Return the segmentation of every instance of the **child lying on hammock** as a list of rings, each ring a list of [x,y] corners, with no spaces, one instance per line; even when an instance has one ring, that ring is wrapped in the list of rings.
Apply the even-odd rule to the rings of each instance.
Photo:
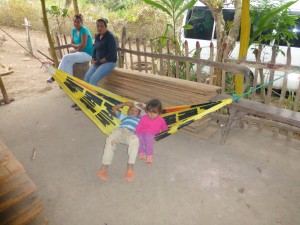
[[[107,137],[102,160],[102,165],[100,169],[97,174],[101,180],[108,180],[107,170],[112,161],[113,156],[116,148],[116,144],[119,143],[128,144],[128,156],[129,156],[128,160],[127,169],[125,175],[125,179],[130,182],[134,177],[134,173],[133,169],[138,151],[139,143],[139,139],[134,133],[140,119],[140,115],[141,111],[133,102],[125,102],[112,107],[112,110],[121,121],[121,124]],[[122,114],[119,109],[125,106],[129,107],[127,115]]]

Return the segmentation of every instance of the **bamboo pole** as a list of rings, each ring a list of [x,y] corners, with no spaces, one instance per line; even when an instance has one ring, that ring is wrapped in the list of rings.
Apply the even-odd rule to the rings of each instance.
[[[245,60],[247,56],[247,52],[249,47],[250,33],[251,22],[250,17],[250,0],[243,0],[242,3],[242,7],[241,26],[240,47],[239,52],[239,59],[241,60]],[[244,78],[242,74],[236,74],[234,79],[235,83],[235,93],[239,95],[243,94],[244,88]]]

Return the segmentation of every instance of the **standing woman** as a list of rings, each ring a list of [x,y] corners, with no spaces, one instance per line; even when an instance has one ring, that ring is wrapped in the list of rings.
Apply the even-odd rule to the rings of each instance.
[[[64,55],[59,65],[58,69],[62,70],[67,73],[71,75],[73,75],[73,65],[76,63],[82,63],[91,61],[92,57],[93,49],[93,43],[92,36],[89,30],[84,26],[83,25],[83,16],[80,14],[75,14],[74,19],[73,17],[74,27],[72,33],[71,45],[74,49],[75,50],[71,50],[71,53]],[[54,81],[52,77],[46,81],[50,83]]]
[[[92,56],[92,64],[89,69],[86,73],[84,79],[87,82],[96,86],[98,82],[112,71],[116,65],[117,57],[117,44],[115,36],[108,30],[107,25],[108,21],[104,18],[96,20],[96,24],[98,33],[95,38],[93,55]]]

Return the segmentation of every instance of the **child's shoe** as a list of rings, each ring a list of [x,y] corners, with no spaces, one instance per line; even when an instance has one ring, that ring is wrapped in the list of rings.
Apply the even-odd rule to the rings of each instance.
[[[98,177],[102,180],[107,181],[108,180],[108,176],[107,175],[106,170],[102,169],[100,169],[97,174]]]
[[[139,152],[139,159],[145,160],[145,155],[142,151],[140,154]]]
[[[128,182],[133,180],[134,176],[134,171],[131,169],[127,169],[126,173],[125,174],[125,180],[129,181]]]
[[[147,156],[146,161],[147,164],[151,164],[152,162],[152,156]]]

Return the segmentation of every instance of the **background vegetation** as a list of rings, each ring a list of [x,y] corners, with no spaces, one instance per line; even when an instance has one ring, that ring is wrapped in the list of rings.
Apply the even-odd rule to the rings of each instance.
[[[120,1],[112,0],[79,0],[80,13],[83,14],[85,19],[84,24],[90,29],[92,33],[96,33],[95,21],[100,17],[104,17],[108,19],[109,29],[113,31],[118,37],[121,37],[122,26],[126,26],[127,30],[127,36],[138,37],[142,38],[146,37],[151,38],[162,35],[167,19],[166,15],[162,12],[144,3],[140,0],[124,0]],[[0,25],[21,28],[23,29],[24,17],[26,17],[31,23],[33,30],[44,30],[42,19],[41,5],[40,0],[0,0]],[[71,4],[65,17],[61,16],[57,17],[48,12],[48,17],[52,33],[55,33],[59,31],[57,21],[59,18],[59,23],[61,28],[60,32],[69,35],[73,26],[72,18],[74,14],[73,6]],[[51,6],[55,6],[62,11],[65,7],[65,0],[46,0],[46,7],[51,11]]]

